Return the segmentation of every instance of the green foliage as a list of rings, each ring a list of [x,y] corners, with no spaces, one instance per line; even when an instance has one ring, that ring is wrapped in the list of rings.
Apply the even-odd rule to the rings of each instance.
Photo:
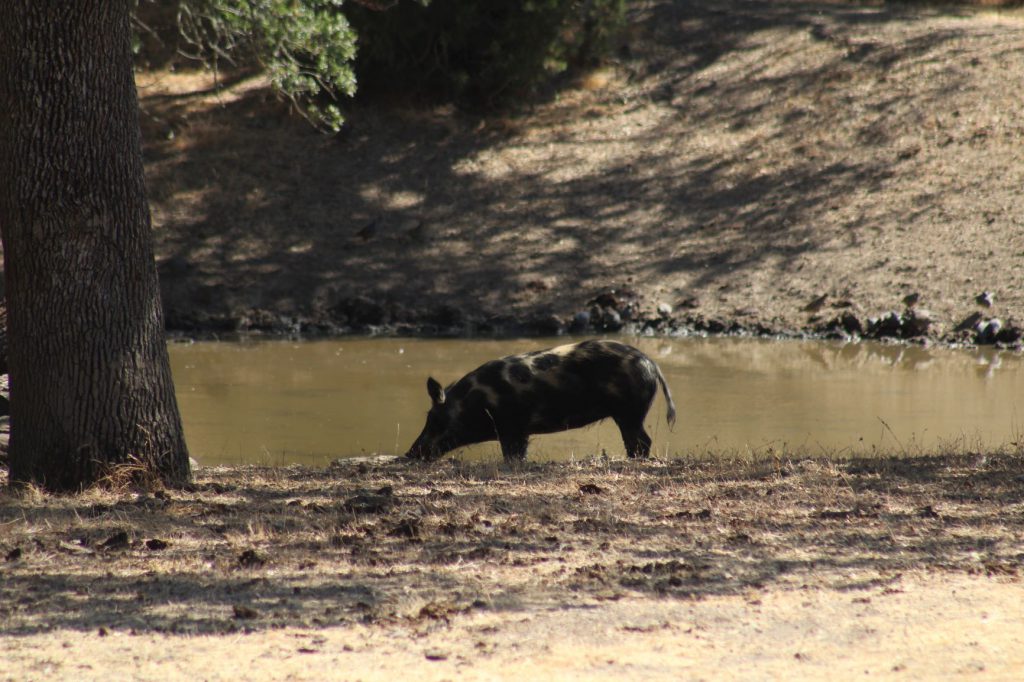
[[[178,23],[182,34],[196,57],[216,67],[220,59],[236,65],[257,64],[267,72],[275,91],[289,100],[315,125],[337,131],[343,121],[342,113],[334,102],[340,94],[353,95],[357,86],[352,63],[356,53],[356,34],[341,9],[344,0],[182,0],[179,6]]]
[[[179,52],[217,69],[225,62],[236,68],[256,67],[268,73],[273,89],[316,126],[337,131],[344,120],[336,100],[355,94],[357,74],[362,86],[430,100],[445,99],[476,107],[501,106],[533,94],[569,69],[594,63],[608,51],[624,16],[625,0],[349,0],[177,0],[173,2],[142,0],[136,10],[136,46],[140,63],[165,63],[174,43],[185,43]]]
[[[385,11],[374,11],[358,5],[345,9],[360,37],[360,49],[356,64],[360,83],[374,89],[384,89],[432,99],[452,99],[466,105],[488,107],[505,105],[521,97],[532,95],[555,76],[573,67],[590,65],[605,55],[624,16],[625,0],[404,0]]]

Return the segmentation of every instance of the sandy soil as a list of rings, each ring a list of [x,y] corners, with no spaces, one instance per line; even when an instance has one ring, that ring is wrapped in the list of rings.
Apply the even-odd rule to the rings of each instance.
[[[425,679],[490,679],[535,674],[558,679],[748,679],[874,676],[916,679],[957,678],[1013,679],[1024,664],[1021,569],[1024,562],[1024,459],[1018,454],[968,455],[907,460],[592,462],[505,467],[447,461],[428,468],[387,461],[340,462],[327,469],[200,469],[191,490],[91,492],[75,497],[50,497],[34,491],[0,493],[0,679],[107,679],[113,670],[135,679],[390,679],[402,675]]]
[[[614,288],[613,304],[625,315],[657,320],[656,304],[670,304],[678,322],[715,330],[738,323],[751,330],[792,331],[815,329],[844,310],[862,320],[903,307],[902,298],[915,292],[936,321],[928,333],[941,337],[976,309],[975,295],[990,290],[996,305],[984,314],[1024,320],[1020,259],[1024,254],[1021,146],[1024,141],[1024,104],[1012,86],[1024,72],[1024,13],[935,9],[924,5],[865,7],[839,2],[633,2],[633,27],[616,61],[516,116],[477,118],[450,110],[387,110],[373,104],[352,107],[349,127],[337,138],[322,137],[268,103],[258,82],[243,79],[211,93],[209,77],[165,72],[140,74],[148,175],[171,327],[182,329],[336,328],[350,322],[459,326],[474,321],[484,332],[509,319],[538,320],[543,332],[568,322],[600,293]],[[820,310],[804,310],[824,294]]]

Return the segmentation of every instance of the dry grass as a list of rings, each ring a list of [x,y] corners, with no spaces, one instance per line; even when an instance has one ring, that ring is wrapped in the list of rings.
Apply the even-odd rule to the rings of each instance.
[[[395,462],[340,463],[327,469],[202,469],[191,489],[144,493],[91,491],[79,496],[51,496],[32,490],[0,494],[0,631],[25,635],[66,628],[168,633],[217,633],[278,627],[437,621],[478,610],[514,613],[643,595],[685,600],[812,587],[846,591],[897,582],[902,573],[921,570],[1018,578],[1024,558],[1024,457],[1007,454],[840,461],[657,461],[527,465],[519,468],[448,461],[430,469]]]
[[[395,461],[340,462],[326,469],[201,469],[188,490],[93,490],[77,496],[51,496],[32,488],[0,492],[0,680],[108,680],[113,672],[139,680],[234,679],[495,679],[542,676],[546,679],[847,679],[867,673],[926,679],[984,673],[994,679],[1011,679],[1024,663],[1024,631],[1019,618],[1024,539],[1024,458],[1018,452],[824,461],[775,457],[632,462],[602,460],[517,467],[447,461],[433,467],[411,467]]]

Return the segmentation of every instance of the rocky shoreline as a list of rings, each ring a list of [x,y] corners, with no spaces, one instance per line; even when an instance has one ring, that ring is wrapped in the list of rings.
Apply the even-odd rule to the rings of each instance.
[[[546,337],[566,335],[611,334],[651,336],[719,336],[856,341],[865,340],[960,347],[992,346],[1015,351],[1024,350],[1024,327],[1017,321],[992,315],[983,305],[960,320],[943,320],[911,301],[901,310],[890,310],[872,315],[861,312],[856,304],[845,300],[830,301],[823,295],[805,306],[806,323],[798,327],[778,319],[764,320],[753,310],[743,310],[731,318],[702,314],[697,301],[688,300],[675,307],[663,302],[651,304],[629,290],[607,289],[586,300],[575,313],[566,314],[538,311],[517,314],[471,311],[448,303],[416,309],[396,302],[359,295],[341,298],[332,305],[290,315],[257,308],[235,314],[212,314],[194,311],[183,315],[174,308],[168,313],[167,327],[171,337],[213,339],[242,335],[257,335],[313,338],[352,335],[452,338],[491,337]]]

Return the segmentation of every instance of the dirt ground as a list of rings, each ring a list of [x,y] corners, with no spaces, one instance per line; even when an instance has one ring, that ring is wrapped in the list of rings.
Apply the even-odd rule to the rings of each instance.
[[[468,464],[450,460],[426,468],[387,460],[339,461],[326,469],[200,469],[190,490],[92,492],[72,497],[52,497],[33,491],[0,492],[0,679],[108,679],[114,670],[130,679],[455,679],[489,679],[536,674],[555,679],[742,679],[854,677],[1017,679],[1024,666],[1024,460],[1019,453],[837,461],[592,461],[567,464]]]
[[[906,5],[871,8],[836,2],[634,2],[627,44],[613,63],[516,115],[480,118],[442,107],[427,110],[355,105],[343,135],[317,135],[267,99],[262,82],[169,71],[139,73],[148,179],[169,325],[189,333],[232,330],[335,331],[353,328],[497,330],[508,320],[562,329],[597,300],[625,316],[703,329],[801,333],[844,311],[863,319],[903,307],[902,298],[916,292],[935,319],[927,333],[941,339],[991,291],[995,303],[982,314],[1024,323],[1021,259],[1024,254],[1024,106],[1014,85],[1024,74],[1024,14]],[[731,459],[504,465],[445,462],[424,469],[378,459],[310,469],[200,469],[190,490],[93,491],[71,498],[7,489],[0,469],[0,679],[489,679],[528,675],[557,679],[979,678],[1017,680],[1024,665],[1024,459],[1015,446],[1002,453],[825,461]]]
[[[1024,253],[1023,102],[1013,86],[1024,78],[1023,11],[970,10],[915,3],[868,7],[842,2],[759,1],[710,3],[661,0],[631,3],[631,30],[613,63],[515,115],[480,117],[451,110],[353,105],[343,134],[324,138],[268,102],[259,81],[243,79],[213,91],[210,77],[180,72],[139,73],[148,174],[170,325],[185,330],[255,329],[324,331],[388,324],[399,331],[451,327],[487,332],[510,320],[532,320],[544,334],[565,327],[602,292],[624,319],[659,320],[658,303],[670,305],[675,323],[697,329],[801,333],[847,311],[865,325],[869,317],[903,309],[903,297],[919,293],[918,307],[931,311],[928,335],[940,339],[977,308],[975,296],[989,290],[996,303],[982,314],[1024,322],[1020,260]]]

